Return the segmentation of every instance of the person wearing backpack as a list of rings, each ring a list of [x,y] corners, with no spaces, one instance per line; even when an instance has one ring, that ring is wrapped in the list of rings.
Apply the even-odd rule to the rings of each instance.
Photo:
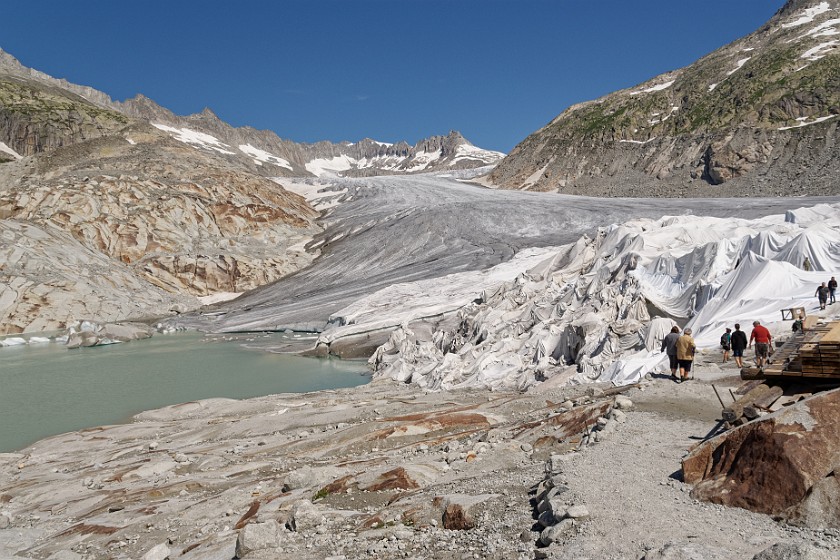
[[[740,324],[736,323],[734,326],[735,330],[731,335],[730,340],[732,352],[737,367],[743,368],[743,353],[748,344],[747,338],[745,332],[740,330]]]
[[[723,350],[723,363],[727,362],[729,358],[729,353],[731,349],[731,329],[726,327],[725,333],[721,334],[720,343]]]

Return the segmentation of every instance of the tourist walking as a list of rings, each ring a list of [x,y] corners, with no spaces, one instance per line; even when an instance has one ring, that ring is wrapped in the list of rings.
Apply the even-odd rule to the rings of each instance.
[[[669,359],[669,364],[671,371],[671,376],[676,382],[677,378],[676,374],[678,367],[676,345],[677,341],[680,337],[679,333],[679,329],[677,326],[673,326],[669,334],[664,337],[661,346],[661,351],[666,353]]]
[[[724,333],[721,336],[720,342],[723,352],[723,363],[727,362],[729,358],[729,354],[731,347],[731,328],[726,328]]]
[[[733,357],[736,364],[739,368],[743,368],[743,354],[748,344],[747,338],[745,332],[740,330],[740,324],[737,323],[734,325],[735,331],[731,334],[730,341]]]
[[[823,282],[817,289],[814,296],[818,297],[820,308],[822,310],[826,309],[826,305],[829,295],[830,291],[825,282]]]
[[[838,284],[834,276],[832,276],[828,283],[829,293],[829,303],[832,304],[836,303],[835,297],[835,293],[837,289]]]
[[[759,371],[763,371],[764,365],[768,360],[770,349],[770,345],[772,341],[772,337],[768,329],[761,325],[759,321],[753,321],[753,329],[750,336],[748,347],[752,346],[754,340],[756,345],[755,352],[755,361]]]
[[[806,256],[803,262],[803,269],[806,271],[810,271],[812,267],[811,261],[810,261],[809,257]]]
[[[695,343],[691,335],[693,331],[687,327],[677,341],[676,346],[678,363],[680,371],[680,378],[677,382],[683,382],[688,381],[692,366],[696,348]]]
[[[803,315],[800,314],[796,320],[794,322],[792,326],[792,330],[794,333],[799,332],[804,332],[804,319]]]

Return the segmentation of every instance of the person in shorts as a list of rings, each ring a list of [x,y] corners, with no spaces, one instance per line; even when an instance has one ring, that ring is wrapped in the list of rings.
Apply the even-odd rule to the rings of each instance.
[[[720,342],[723,353],[723,357],[722,362],[725,363],[729,360],[729,353],[731,349],[731,328],[726,328],[724,333],[721,336]]]
[[[680,371],[680,380],[677,382],[684,382],[688,380],[692,365],[696,348],[695,343],[691,335],[693,331],[689,328],[685,328],[682,336],[677,341],[676,346],[678,363]]]
[[[730,340],[732,354],[736,364],[739,368],[743,368],[743,354],[748,344],[747,338],[745,332],[740,330],[740,324],[736,323],[734,326],[735,330],[731,335]]]
[[[772,341],[772,337],[768,329],[761,325],[759,321],[753,321],[753,329],[750,336],[748,347],[752,346],[753,340],[756,343],[755,354],[756,365],[760,371],[763,371],[764,366],[767,362],[770,350],[770,345]]]
[[[669,365],[671,372],[671,378],[676,381],[677,379],[676,373],[678,368],[678,364],[676,346],[677,341],[680,338],[679,329],[675,324],[671,330],[663,339],[661,347],[661,351],[666,353],[669,359]]]

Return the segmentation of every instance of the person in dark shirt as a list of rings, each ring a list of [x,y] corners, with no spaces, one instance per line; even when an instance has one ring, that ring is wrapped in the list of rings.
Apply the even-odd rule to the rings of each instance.
[[[836,303],[835,294],[838,284],[834,276],[833,275],[828,283],[829,293],[829,303],[832,304]]]
[[[740,330],[740,324],[736,323],[734,326],[735,330],[731,335],[730,340],[732,354],[736,364],[739,368],[743,368],[743,364],[742,360],[744,351],[747,347],[748,343],[745,332]]]
[[[814,296],[818,297],[820,308],[822,310],[826,309],[826,305],[829,295],[830,291],[825,282],[823,282],[817,289]]]
[[[669,360],[669,364],[671,371],[671,375],[672,379],[677,380],[676,372],[678,367],[677,353],[676,348],[676,341],[680,338],[679,329],[677,326],[673,326],[669,334],[664,337],[661,346],[661,351],[667,353]]]

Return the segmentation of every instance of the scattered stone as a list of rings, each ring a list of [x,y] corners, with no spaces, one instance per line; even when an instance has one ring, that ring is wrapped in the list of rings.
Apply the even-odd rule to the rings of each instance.
[[[577,519],[585,519],[589,518],[590,514],[588,508],[583,505],[573,505],[568,508],[565,513],[568,518]]]
[[[555,542],[556,542],[569,535],[573,532],[575,525],[575,521],[571,519],[564,519],[558,523],[544,529],[540,535],[540,543],[546,546],[548,546]]]
[[[11,521],[10,517],[6,514],[0,514],[0,530],[5,529],[6,529],[11,526]]]
[[[625,410],[629,410],[633,408],[633,403],[631,399],[622,395],[618,395],[615,399],[615,407],[619,409]]]
[[[622,424],[626,422],[627,417],[626,413],[619,409],[614,409],[611,415],[613,420],[618,423]]]
[[[710,547],[697,543],[684,543],[668,543],[661,549],[647,552],[642,560],[730,560],[731,556],[728,551]]]
[[[533,450],[533,446],[529,443],[521,443],[520,448],[523,452],[528,453],[532,452]]]

